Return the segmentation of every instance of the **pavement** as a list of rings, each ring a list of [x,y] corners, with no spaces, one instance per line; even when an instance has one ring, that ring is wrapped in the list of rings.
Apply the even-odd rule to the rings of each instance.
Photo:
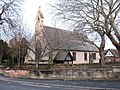
[[[25,79],[13,78],[9,78],[1,76],[0,79],[0,90],[120,90],[120,81],[103,81],[95,80],[97,81],[89,80],[76,80],[72,81],[58,80],[47,80],[31,79]]]

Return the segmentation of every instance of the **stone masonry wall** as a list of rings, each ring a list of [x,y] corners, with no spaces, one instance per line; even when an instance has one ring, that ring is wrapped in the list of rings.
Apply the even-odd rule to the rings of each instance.
[[[77,68],[71,69],[73,68],[59,68],[51,70],[52,71],[48,70],[44,71],[43,69],[43,71],[34,69],[35,70],[9,70],[3,69],[5,70],[0,70],[0,73],[4,73],[5,76],[12,77],[21,77],[30,78],[45,79],[59,79],[70,80],[74,80],[89,79],[120,79],[120,68],[118,67],[114,67],[113,69],[109,69],[93,68],[86,68],[82,69],[81,67],[81,69]]]

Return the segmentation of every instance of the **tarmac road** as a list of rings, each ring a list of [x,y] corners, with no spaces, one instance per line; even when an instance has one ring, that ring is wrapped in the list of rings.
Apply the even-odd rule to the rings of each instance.
[[[0,90],[120,90],[120,81],[103,81],[95,80],[97,81],[91,80],[77,80],[72,81],[56,80],[46,80],[30,79],[22,79],[14,78],[0,77]]]

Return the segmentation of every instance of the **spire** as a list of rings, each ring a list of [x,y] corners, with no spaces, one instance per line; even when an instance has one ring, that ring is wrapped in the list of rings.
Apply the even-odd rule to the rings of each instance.
[[[41,7],[39,7],[38,11],[38,15],[42,18],[44,18],[41,10]]]
[[[35,32],[37,33],[38,31],[40,33],[43,28],[43,19],[44,19],[41,9],[41,7],[39,7],[36,17]]]
[[[36,17],[36,24],[43,24],[43,19],[44,19],[41,9],[41,7],[39,7]]]

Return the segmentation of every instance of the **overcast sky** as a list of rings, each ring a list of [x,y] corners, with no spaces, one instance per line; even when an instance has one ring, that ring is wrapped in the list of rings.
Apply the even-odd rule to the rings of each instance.
[[[44,25],[49,26],[53,26],[53,23],[51,22],[52,20],[51,21],[52,17],[50,15],[50,8],[49,4],[53,2],[55,0],[25,0],[25,2],[23,4],[23,15],[25,22],[29,25],[30,25],[31,28],[34,29],[35,22],[35,18],[40,5],[41,9],[41,10],[44,16]]]

